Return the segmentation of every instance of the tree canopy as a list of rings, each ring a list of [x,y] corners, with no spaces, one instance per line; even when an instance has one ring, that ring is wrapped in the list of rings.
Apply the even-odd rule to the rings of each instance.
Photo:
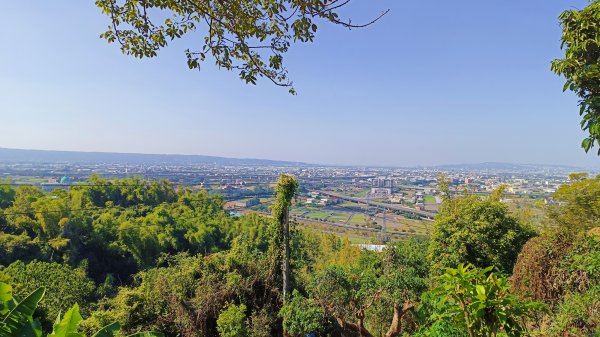
[[[500,202],[498,194],[485,198],[473,195],[446,199],[435,218],[429,249],[429,256],[435,271],[442,272],[443,268],[454,267],[461,263],[467,262],[481,268],[493,266],[502,272],[508,274],[512,271],[513,266],[522,247],[534,234],[533,229],[521,224],[510,214],[506,205]]]
[[[593,177],[589,177],[585,174],[578,173],[570,175],[570,182],[559,187],[553,196],[559,204],[550,205],[547,210],[547,215],[550,225],[555,226],[566,227],[572,230],[581,229],[588,229],[600,226],[600,176]]]
[[[535,233],[515,219],[501,199],[501,190],[487,198],[471,195],[445,197],[430,238],[411,238],[387,244],[382,252],[364,250],[347,239],[294,226],[288,231],[288,254],[284,254],[282,224],[289,224],[289,209],[298,190],[298,180],[283,174],[277,185],[272,218],[254,214],[230,217],[221,197],[208,194],[205,190],[194,192],[165,181],[149,182],[138,179],[107,180],[94,176],[84,185],[75,185],[66,190],[43,191],[30,186],[6,187],[7,203],[0,213],[3,222],[0,237],[0,282],[10,283],[16,299],[45,287],[47,296],[35,302],[35,319],[25,318],[40,333],[51,333],[56,316],[73,317],[86,333],[119,326],[123,335],[150,329],[162,332],[166,337],[239,336],[256,337],[279,336],[466,336],[526,336],[525,327],[545,336],[558,337],[567,333],[592,337],[600,319],[596,309],[599,279],[599,238],[588,226],[560,226],[562,235],[554,237],[544,234],[520,247]],[[556,195],[567,213],[590,213],[599,198],[595,180],[577,173]],[[526,299],[530,296],[549,304],[550,311],[538,312],[541,306]],[[0,301],[9,295],[7,286],[0,285]],[[285,276],[290,280],[287,298],[282,287]],[[282,273],[284,259],[288,261],[288,275]],[[0,316],[8,312],[0,302]],[[517,253],[518,263],[509,279]],[[79,306],[86,319],[80,321]]]
[[[257,78],[264,77],[279,86],[288,87],[291,94],[295,92],[292,81],[288,78],[288,71],[283,62],[284,56],[293,42],[312,42],[317,31],[319,22],[328,22],[348,28],[364,27],[380,19],[387,11],[383,12],[365,24],[355,24],[349,19],[342,19],[339,10],[349,4],[351,0],[235,0],[229,1],[213,0],[97,0],[96,5],[111,19],[107,30],[100,36],[110,42],[118,42],[123,53],[139,58],[156,56],[159,50],[167,46],[169,42],[195,32],[201,33],[205,37],[193,36],[199,43],[185,50],[189,69],[200,69],[200,65],[207,57],[212,57],[219,68],[238,71],[240,79],[248,83],[256,84]]]
[[[559,18],[563,29],[562,38],[562,46],[566,52],[564,58],[554,60],[551,65],[551,69],[557,74],[565,77],[566,81],[563,89],[573,91],[579,98],[579,112],[582,117],[581,124],[582,129],[588,133],[587,137],[582,141],[582,146],[586,152],[596,145],[600,145],[600,1],[595,0],[581,10],[575,9],[564,11]],[[598,152],[600,156],[600,147]]]

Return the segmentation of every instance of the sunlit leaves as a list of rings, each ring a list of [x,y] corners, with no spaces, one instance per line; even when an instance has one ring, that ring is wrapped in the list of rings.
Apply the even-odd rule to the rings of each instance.
[[[479,337],[496,336],[501,330],[509,337],[522,336],[526,330],[522,318],[529,317],[535,312],[544,308],[543,304],[536,302],[530,302],[524,301],[509,292],[509,285],[507,279],[492,272],[492,267],[479,269],[469,265],[460,264],[455,268],[447,268],[445,273],[438,278],[441,283],[433,292],[444,305],[445,310],[438,317],[454,323],[460,328],[464,328],[468,333],[470,337]]]
[[[106,39],[109,43],[118,42],[123,53],[139,58],[157,56],[158,51],[172,41],[193,32],[203,34],[203,38],[194,37],[196,41],[201,41],[198,47],[184,50],[189,69],[199,69],[201,62],[205,60],[207,55],[211,55],[218,67],[239,72],[239,78],[247,83],[256,84],[257,78],[264,77],[279,86],[288,87],[291,94],[296,93],[292,83],[288,77],[288,72],[283,63],[283,56],[293,42],[313,42],[317,28],[316,20],[342,25],[349,28],[366,26],[374,22],[386,13],[385,11],[374,20],[364,25],[356,25],[348,21],[341,21],[336,11],[347,4],[350,0],[237,0],[231,1],[190,0],[96,0],[96,6],[110,18],[111,23],[100,37]]]
[[[569,10],[562,13],[559,17],[563,30],[561,47],[566,51],[563,59],[557,59],[552,62],[551,68],[556,74],[564,76],[566,80],[563,89],[573,91],[579,98],[579,113],[582,117],[581,128],[589,134],[581,143],[582,148],[587,152],[597,144],[600,145],[600,1],[594,1],[582,10]]]

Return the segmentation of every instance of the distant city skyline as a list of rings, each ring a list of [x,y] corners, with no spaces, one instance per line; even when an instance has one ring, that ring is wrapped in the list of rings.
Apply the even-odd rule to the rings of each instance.
[[[443,2],[356,1],[344,12],[355,21],[365,21],[387,8],[391,10],[380,22],[368,28],[349,31],[321,23],[314,43],[294,46],[285,58],[299,95],[295,96],[263,79],[255,87],[241,83],[235,73],[217,69],[209,59],[198,73],[187,69],[183,49],[198,46],[192,38],[174,42],[154,59],[140,60],[122,55],[117,45],[109,45],[98,36],[109,23],[92,2],[61,1],[36,3],[8,2],[0,13],[0,41],[5,52],[0,53],[0,147],[27,149],[160,154],[189,154],[239,158],[254,158],[324,164],[403,167],[492,162],[599,167],[600,160],[594,149],[587,155],[579,146],[585,134],[580,130],[576,96],[562,91],[564,81],[549,70],[550,60],[561,57],[559,15],[564,9],[584,7],[588,1],[548,2],[543,0],[494,2],[468,0],[459,3]]]
[[[600,166],[581,166],[561,164],[536,163],[530,162],[474,162],[448,163],[424,165],[374,165],[352,164],[326,163],[281,160],[276,158],[232,157],[198,154],[166,153],[117,152],[95,151],[81,151],[37,149],[21,149],[0,147],[0,162],[10,163],[23,162],[48,162],[75,163],[83,161],[79,155],[84,154],[86,158],[94,162],[101,162],[108,161],[122,164],[158,162],[158,159],[147,161],[138,156],[156,156],[160,158],[167,155],[170,161],[179,162],[174,157],[202,157],[224,160],[227,162],[214,162],[220,165],[242,165],[246,162],[256,165],[276,166],[280,164],[296,164],[301,166],[314,167],[321,166],[325,167],[368,168],[405,168],[409,169],[426,168],[445,170],[467,169],[472,170],[480,170],[486,167],[506,169],[514,165],[521,168],[530,166],[567,168],[588,170],[594,173],[600,170]],[[67,157],[61,156],[66,153],[71,154],[80,159],[70,161]],[[44,152],[42,159],[37,157],[39,151]],[[34,154],[24,154],[27,152],[37,152]],[[118,155],[119,159],[112,157],[112,155]]]

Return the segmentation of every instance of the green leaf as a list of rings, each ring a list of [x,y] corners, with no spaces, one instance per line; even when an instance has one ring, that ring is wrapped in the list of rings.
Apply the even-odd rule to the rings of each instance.
[[[6,323],[8,319],[9,319],[18,315],[31,318],[39,302],[43,297],[45,292],[45,288],[41,287],[34,291],[30,294],[24,299],[15,306],[5,318],[2,323]]]
[[[113,323],[105,326],[95,333],[92,337],[113,337],[116,331],[120,330],[120,324],[116,322]]]
[[[17,301],[13,298],[10,302],[5,302],[9,305],[15,305],[6,315],[0,324],[0,335],[16,336],[23,337],[41,337],[41,328],[39,322],[33,319],[32,316],[40,300],[44,297],[45,288],[38,288],[19,303],[13,304],[11,303]],[[3,288],[6,292],[6,287]]]
[[[484,300],[487,298],[486,291],[485,287],[482,285],[476,285],[477,298],[482,299],[480,300]]]
[[[145,332],[140,332],[136,333],[126,336],[127,337],[164,337],[164,335],[162,333],[153,331],[143,331]]]
[[[588,138],[585,138],[582,142],[582,148],[587,152],[589,151],[592,146],[593,142],[592,139]]]
[[[38,320],[34,320],[27,324],[26,324],[22,326],[12,334],[13,336],[24,337],[40,337],[42,336],[42,332],[41,325]]]
[[[0,282],[0,314],[3,315],[10,311],[9,303],[13,300],[12,294],[12,287],[9,285],[5,283]]]
[[[77,333],[79,322],[83,319],[79,313],[79,307],[76,303],[73,307],[66,312],[60,323],[54,325],[53,332],[48,337],[86,337],[82,334]]]

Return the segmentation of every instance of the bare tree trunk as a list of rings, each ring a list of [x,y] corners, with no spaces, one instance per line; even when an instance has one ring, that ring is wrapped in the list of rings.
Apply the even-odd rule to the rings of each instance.
[[[364,323],[365,315],[364,310],[360,310],[356,315],[358,323],[349,322],[345,320],[343,316],[335,315],[336,320],[342,330],[343,336],[357,334],[361,337],[375,337],[365,328]],[[388,330],[383,337],[396,337],[400,334],[402,326],[402,319],[408,312],[414,309],[414,305],[410,301],[406,301],[401,309],[398,304],[394,304],[394,312],[391,324]]]
[[[336,320],[342,330],[343,336],[354,335],[358,334],[361,337],[374,337],[364,326],[364,317],[359,319],[359,324],[346,321],[343,317],[337,315]]]
[[[414,308],[414,306],[411,302],[407,300],[401,309],[397,303],[394,304],[394,313],[391,325],[387,332],[384,336],[387,337],[394,337],[398,336],[401,330],[402,324],[402,319],[404,315]]]
[[[286,207],[284,215],[283,228],[282,227],[283,234],[284,254],[282,266],[283,280],[283,292],[284,304],[291,289],[290,280],[290,242],[289,219],[289,207]]]

